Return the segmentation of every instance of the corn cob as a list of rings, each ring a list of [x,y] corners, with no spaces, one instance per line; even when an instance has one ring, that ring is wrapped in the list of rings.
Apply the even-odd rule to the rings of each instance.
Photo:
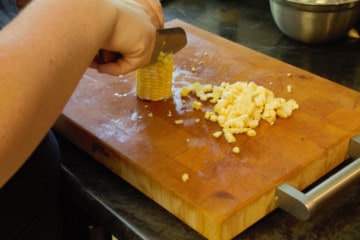
[[[157,63],[144,68],[141,68],[136,71],[136,93],[139,98],[144,100],[157,101],[166,99],[172,96],[172,87],[173,61],[173,54],[169,53],[160,52]]]

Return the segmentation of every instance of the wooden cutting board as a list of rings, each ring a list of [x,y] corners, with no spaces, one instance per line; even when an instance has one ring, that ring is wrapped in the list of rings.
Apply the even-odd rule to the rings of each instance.
[[[267,56],[178,20],[172,20],[167,26],[181,26],[186,30],[188,37],[188,45],[175,56],[175,67],[173,81],[173,98],[166,101],[154,102],[139,100],[135,94],[135,73],[117,77],[101,74],[89,69],[85,74],[56,124],[56,129],[92,156],[201,234],[210,239],[230,239],[276,208],[275,188],[285,182],[301,190],[308,186],[346,159],[349,140],[353,135],[360,133],[360,93],[315,75]],[[217,124],[204,119],[204,112],[191,109],[191,104],[195,97],[182,99],[179,95],[180,88],[196,81],[206,83],[219,84],[224,81],[252,81],[273,91],[277,97],[296,100],[300,106],[289,119],[278,119],[272,127],[265,121],[256,128],[257,136],[237,135],[237,142],[230,144],[222,138],[213,138],[212,133],[221,129]],[[191,178],[186,182],[182,181],[181,176],[187,172]],[[242,151],[238,154],[232,153],[233,146],[239,146]],[[174,124],[177,119],[183,119],[185,124]],[[293,92],[289,93],[287,89],[288,84],[292,86]],[[196,72],[191,71],[192,66],[196,68]],[[199,124],[194,120],[200,118]]]

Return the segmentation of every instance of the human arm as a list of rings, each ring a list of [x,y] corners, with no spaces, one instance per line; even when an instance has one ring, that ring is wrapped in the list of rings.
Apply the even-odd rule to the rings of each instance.
[[[57,118],[71,95],[83,73],[92,61],[97,52],[101,48],[122,53],[123,58],[102,71],[114,74],[127,73],[147,63],[150,59],[155,37],[155,28],[143,8],[129,0],[33,0],[15,19],[0,32],[0,162],[0,189],[7,181],[21,166],[33,151]]]

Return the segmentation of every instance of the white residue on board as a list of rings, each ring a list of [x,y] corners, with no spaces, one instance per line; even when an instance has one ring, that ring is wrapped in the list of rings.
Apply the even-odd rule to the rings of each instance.
[[[97,134],[101,140],[107,140],[111,138],[115,138],[120,142],[124,142],[128,141],[131,137],[138,134],[138,132],[142,131],[144,127],[144,126],[140,124],[136,120],[141,118],[141,116],[138,116],[137,112],[135,111],[131,116],[131,118],[135,120],[131,121],[125,121],[121,119],[109,119],[109,121],[102,123],[100,127],[97,130]]]
[[[138,118],[138,111],[137,113],[136,111],[132,113],[130,118],[132,121],[136,121]]]
[[[126,97],[127,95],[127,93],[122,94],[120,93],[114,93],[114,96],[119,97]]]
[[[188,143],[188,147],[191,148],[198,148],[206,146],[206,142],[204,138],[187,138],[186,141]]]

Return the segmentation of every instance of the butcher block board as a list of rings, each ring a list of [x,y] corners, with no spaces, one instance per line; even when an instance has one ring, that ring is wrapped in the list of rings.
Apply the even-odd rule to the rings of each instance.
[[[188,45],[175,55],[175,66],[173,80],[173,97],[167,101],[151,102],[138,99],[135,94],[135,73],[117,77],[101,74],[91,69],[87,70],[55,126],[57,130],[100,162],[208,239],[231,239],[277,207],[275,192],[276,187],[285,182],[302,190],[327,173],[346,159],[349,141],[352,136],[360,133],[360,93],[220,37],[176,19],[167,23],[166,26],[181,26],[187,31]],[[197,81],[219,85],[221,82],[252,81],[273,91],[277,97],[296,100],[300,106],[290,118],[277,120],[273,126],[264,121],[256,128],[257,136],[236,135],[236,143],[227,143],[223,137],[215,138],[211,134],[221,129],[217,124],[204,119],[204,110],[193,110],[191,104],[196,98],[192,96],[181,99],[179,92],[181,88]],[[237,154],[231,151],[234,146],[240,147],[241,152]],[[181,180],[184,173],[189,174],[189,180],[185,182]],[[179,125],[174,122],[180,118],[185,122]],[[293,90],[290,94],[287,89],[289,84]],[[198,68],[195,72],[191,71],[192,67]],[[211,108],[210,104],[204,107]]]

